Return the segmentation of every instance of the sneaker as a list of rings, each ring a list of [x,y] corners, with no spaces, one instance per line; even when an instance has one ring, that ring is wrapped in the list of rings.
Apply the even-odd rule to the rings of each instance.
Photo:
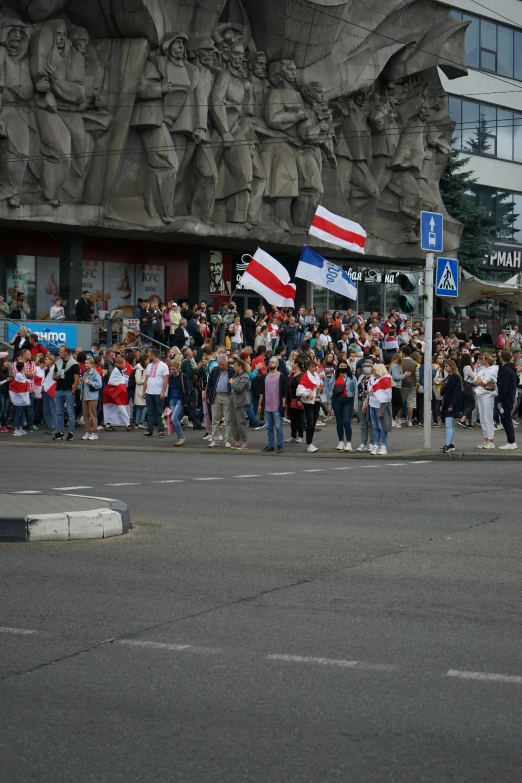
[[[158,437],[165,437],[165,432],[163,431],[159,431],[158,433]]]
[[[295,439],[296,441],[296,443],[301,443],[303,442],[303,438],[299,436]]]
[[[104,430],[104,426],[102,425],[98,425],[97,428],[98,431],[103,430]],[[139,425],[142,426],[144,428],[145,428],[144,425]]]
[[[74,434],[73,432],[69,432],[66,439],[67,442],[70,442],[74,440]]]
[[[205,440],[211,440],[212,438],[211,433],[206,433],[203,437],[202,439]]]
[[[188,421],[189,421],[187,416],[185,415],[184,415],[181,420],[181,424],[183,425],[187,425]]]
[[[439,423],[435,423],[433,426],[436,428],[441,428],[443,425]]]
[[[187,422],[184,426],[188,427],[189,428],[194,428],[194,427],[193,423],[189,421],[190,422]]]
[[[344,451],[349,452],[353,452],[352,444],[349,441],[344,448]]]
[[[173,444],[175,447],[179,447],[183,445],[185,443],[185,439],[183,438],[179,438],[177,442]]]
[[[85,433],[82,437],[81,439],[86,441],[90,439],[90,433]]]
[[[141,436],[145,438],[146,437],[153,437],[153,433],[146,432]]]
[[[452,452],[456,450],[454,445],[452,444],[448,445],[446,445],[441,449],[442,451],[442,453],[447,453]]]
[[[7,426],[5,426],[1,428],[0,431],[4,433],[9,433],[10,431]],[[50,431],[46,434],[54,434],[53,431]]]
[[[344,451],[345,445],[343,441],[340,441],[337,447],[336,446],[336,450],[343,451]]]
[[[283,453],[283,447],[281,446],[276,448],[276,453]]]
[[[38,431],[39,427],[36,425],[31,425],[33,426],[29,429],[32,429],[34,431]]]
[[[483,448],[486,449],[490,450],[491,449],[495,449],[495,446],[493,442],[489,441],[485,443],[484,442]]]
[[[387,451],[386,447],[381,445],[379,449],[376,453],[376,455],[382,456],[387,455]]]
[[[216,448],[218,444],[215,441],[211,440],[210,441],[208,444],[208,447],[212,448]]]
[[[316,427],[324,427],[325,425],[326,424],[322,421],[318,420],[316,424]]]
[[[142,429],[146,429],[146,425],[145,425],[141,423],[137,425],[136,424],[136,428]]]
[[[285,417],[284,416],[282,420],[284,424],[289,424],[291,423],[289,419]],[[517,424],[516,426],[518,426]]]
[[[485,441],[482,443],[477,445],[477,448],[482,449],[484,449],[486,445],[487,442]]]
[[[292,443],[297,442],[297,439],[293,437],[290,437],[285,440],[286,443]]]
[[[225,448],[229,448],[228,449],[232,448],[230,442],[226,441],[225,444]]]
[[[503,428],[502,424],[498,424],[496,425],[495,426],[495,430],[498,431],[503,430]]]
[[[62,441],[64,440],[64,436],[63,432],[57,432],[57,434],[53,437],[53,441]]]
[[[220,434],[219,433],[218,439],[219,441],[223,441],[223,436]]]
[[[268,446],[267,444],[262,450],[262,452],[272,452],[274,451],[274,447],[272,446]]]
[[[318,447],[316,447],[313,443],[309,445],[306,450],[309,453],[313,453],[318,451]]]
[[[468,426],[465,422],[461,421],[460,422],[459,420],[458,425],[464,427]]]
[[[15,430],[13,433],[14,436],[19,437],[23,436],[23,432],[19,430]]]
[[[512,422],[514,428],[518,428],[519,427],[519,423],[514,420]]]
[[[507,443],[502,446],[499,447],[499,450],[515,450],[518,448],[516,443]]]
[[[357,449],[356,451],[359,452],[364,452],[368,451],[368,447],[364,444],[361,444]]]
[[[126,431],[133,431],[135,428],[133,424],[130,424],[126,426]]]
[[[378,453],[380,446],[374,445],[369,449],[369,453],[371,456],[375,456]]]
[[[236,446],[237,451],[238,450],[246,450],[248,449],[248,445],[244,444],[240,444],[242,445]]]
[[[77,424],[78,423],[80,425],[84,425],[85,421],[84,423],[84,418],[82,415],[78,420]]]
[[[413,422],[412,421],[408,421],[408,422],[407,426],[410,427],[414,426],[413,425]]]
[[[55,428],[52,430],[52,434],[54,435],[58,434],[59,431]]]
[[[93,432],[88,439],[92,441],[97,440],[99,439],[97,434]]]
[[[262,430],[262,429],[266,428],[266,424],[264,423],[256,427],[255,428],[256,431]]]
[[[116,429],[110,424],[106,424],[105,426],[105,430],[111,432],[116,432]]]

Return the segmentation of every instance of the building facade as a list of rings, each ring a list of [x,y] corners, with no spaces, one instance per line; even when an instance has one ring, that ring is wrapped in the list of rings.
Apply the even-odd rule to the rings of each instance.
[[[368,231],[366,259],[313,242],[335,261],[350,269],[359,284],[359,308],[417,307],[420,266],[419,215],[421,208],[445,212],[439,189],[454,128],[440,74],[451,80],[466,73],[464,37],[468,23],[434,0],[394,1],[384,10],[343,0],[178,0],[98,1],[99,14],[79,0],[4,0],[0,7],[0,288],[10,300],[23,290],[35,319],[44,319],[55,295],[62,295],[69,318],[82,291],[90,290],[99,309],[130,310],[137,297],[221,301],[235,294],[242,310],[259,304],[259,297],[236,286],[245,263],[258,245],[277,256],[293,274],[318,203],[357,221]],[[348,307],[326,292],[298,283],[297,301],[323,308]],[[461,225],[445,213],[445,253],[455,255],[459,245]]]

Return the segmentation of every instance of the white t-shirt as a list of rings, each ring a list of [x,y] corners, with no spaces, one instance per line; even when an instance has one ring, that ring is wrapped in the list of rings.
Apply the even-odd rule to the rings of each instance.
[[[164,377],[169,375],[169,369],[166,363],[162,361],[158,363],[150,362],[147,366],[146,370],[147,380],[146,393],[148,394],[161,395],[163,388],[163,381]]]
[[[50,320],[65,320],[64,310],[63,306],[57,306],[55,305],[50,308]]]

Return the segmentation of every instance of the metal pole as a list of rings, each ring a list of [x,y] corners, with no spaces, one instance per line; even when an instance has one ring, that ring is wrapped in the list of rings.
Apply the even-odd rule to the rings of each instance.
[[[424,363],[424,449],[431,449],[432,437],[432,416],[431,409],[433,389],[432,378],[432,355],[433,333],[433,310],[434,288],[434,275],[435,257],[433,253],[427,253],[426,260],[424,283],[424,322],[425,340]]]

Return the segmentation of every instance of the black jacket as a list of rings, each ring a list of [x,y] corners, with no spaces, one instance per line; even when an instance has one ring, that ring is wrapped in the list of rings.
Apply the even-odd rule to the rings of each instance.
[[[284,413],[283,408],[283,399],[288,400],[288,394],[289,386],[288,377],[282,373],[280,373],[279,381],[280,385],[279,392],[280,403],[280,407],[279,411],[282,415]],[[260,394],[263,398],[262,405],[262,409],[264,412],[265,400],[265,385],[266,379],[269,375],[264,375],[261,379]]]
[[[76,320],[79,322],[92,322],[92,315],[93,311],[91,302],[86,302],[82,296],[76,305]]]
[[[442,417],[445,418],[447,417],[460,418],[462,414],[461,411],[461,379],[459,373],[453,373],[448,376],[445,381],[442,402]],[[449,412],[448,408],[452,408],[451,412]]]
[[[210,373],[207,385],[207,400],[212,404],[216,395],[216,391],[218,379],[221,373],[221,371],[218,364]],[[235,374],[234,368],[230,367],[228,369],[228,374],[229,378],[233,378]]]
[[[497,383],[498,389],[498,402],[502,403],[506,400],[511,408],[515,399],[518,383],[518,377],[513,363],[509,362],[500,367]]]
[[[255,339],[256,335],[256,322],[251,318],[245,318],[244,325],[245,344],[249,345],[254,346]]]
[[[187,338],[185,334],[184,329],[179,325],[175,330],[173,336],[173,345],[181,350],[186,346],[186,342]]]

